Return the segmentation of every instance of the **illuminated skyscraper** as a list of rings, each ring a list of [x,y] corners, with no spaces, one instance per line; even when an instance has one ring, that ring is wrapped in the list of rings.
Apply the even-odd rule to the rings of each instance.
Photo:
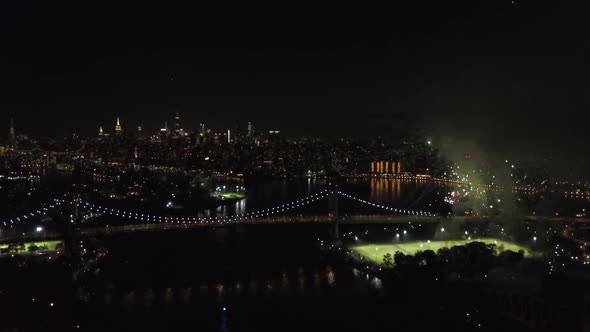
[[[122,126],[121,126],[119,117],[117,117],[116,122],[115,130],[116,134],[122,134],[123,131]]]
[[[167,122],[165,122],[164,127],[160,129],[160,136],[161,138],[165,138],[167,137],[168,127]]]
[[[252,122],[248,122],[247,131],[247,135],[248,137],[252,137],[254,133],[253,131],[254,131],[253,125]]]
[[[15,135],[15,131],[14,127],[13,118],[11,118],[11,122],[9,134],[9,138],[10,142],[14,142],[16,137]]]
[[[98,136],[101,137],[105,134],[104,133],[102,126],[100,126],[99,129]]]
[[[175,134],[178,135],[179,135],[181,131],[180,116],[179,112],[176,112],[175,115]]]

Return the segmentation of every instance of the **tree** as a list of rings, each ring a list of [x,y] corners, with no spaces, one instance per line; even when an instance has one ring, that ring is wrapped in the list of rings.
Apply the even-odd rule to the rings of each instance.
[[[31,244],[28,248],[29,252],[34,252],[40,249],[39,248],[37,245],[33,244]]]
[[[395,265],[400,266],[409,264],[408,263],[408,256],[399,251],[396,251],[394,255],[394,259]]]
[[[8,246],[8,250],[11,252],[17,252],[19,249],[18,245],[14,243],[10,243]]]
[[[388,253],[384,255],[383,260],[383,265],[388,268],[393,266],[393,256],[389,253]]]

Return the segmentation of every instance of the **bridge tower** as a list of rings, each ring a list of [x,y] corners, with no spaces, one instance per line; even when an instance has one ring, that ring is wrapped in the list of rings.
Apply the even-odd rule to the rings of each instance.
[[[338,214],[339,206],[339,195],[337,186],[333,185],[329,190],[330,190],[328,202],[329,202],[328,211],[328,217],[332,224],[333,225],[332,230],[332,234],[333,240],[339,240],[339,232],[338,228],[339,220],[339,212]]]

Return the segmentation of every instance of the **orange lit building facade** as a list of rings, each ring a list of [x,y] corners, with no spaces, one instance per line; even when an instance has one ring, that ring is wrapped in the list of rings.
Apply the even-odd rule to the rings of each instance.
[[[373,174],[401,174],[401,164],[400,162],[390,161],[375,161],[370,163],[370,173]]]

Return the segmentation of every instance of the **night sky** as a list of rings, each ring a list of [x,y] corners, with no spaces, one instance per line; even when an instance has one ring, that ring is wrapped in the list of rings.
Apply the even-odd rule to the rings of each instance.
[[[84,135],[94,134],[100,124],[112,132],[117,114],[128,129],[142,123],[147,130],[155,130],[176,111],[181,112],[186,129],[195,129],[200,121],[221,129],[252,121],[261,129],[278,129],[292,135],[339,136],[371,136],[403,131],[430,135],[442,146],[469,150],[486,149],[497,155],[576,160],[586,156],[585,148],[590,141],[585,113],[590,109],[590,24],[583,1],[492,0],[450,1],[393,0],[385,2],[333,2],[321,4],[316,1],[207,1],[186,5],[174,1],[123,3],[119,1],[3,1],[0,10],[0,27],[3,33],[0,55],[1,119],[8,133],[8,118],[13,115],[19,130],[42,135],[62,136],[74,132]]]

